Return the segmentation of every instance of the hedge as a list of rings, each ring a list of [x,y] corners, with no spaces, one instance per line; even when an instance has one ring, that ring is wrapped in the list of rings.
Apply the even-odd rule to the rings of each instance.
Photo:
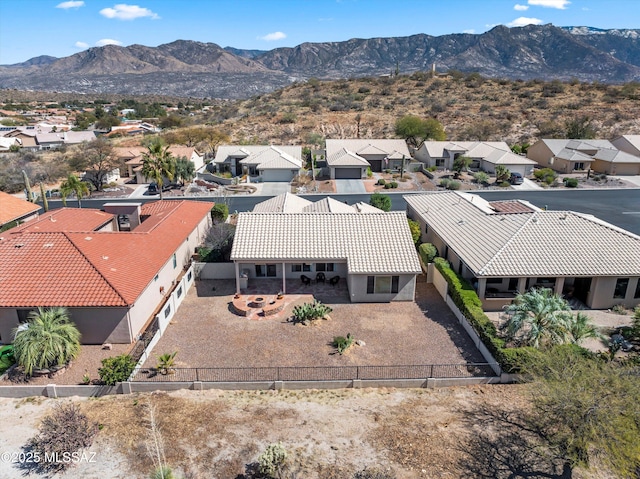
[[[423,243],[418,247],[419,254],[422,260],[425,265],[434,261],[434,259],[437,255],[437,249],[433,244],[429,243]]]
[[[450,296],[463,315],[470,323],[484,344],[501,366],[504,371],[510,373],[518,373],[523,366],[541,352],[531,347],[506,348],[504,339],[499,337],[495,326],[483,311],[482,303],[471,284],[455,272],[444,258],[435,258],[433,261],[435,266],[447,282]]]

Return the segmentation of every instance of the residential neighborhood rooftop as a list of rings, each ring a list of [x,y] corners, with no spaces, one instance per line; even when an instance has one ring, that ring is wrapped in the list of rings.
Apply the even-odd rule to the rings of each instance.
[[[7,193],[0,191],[0,225],[6,224],[34,213],[40,210],[40,206],[22,199],[13,196]]]

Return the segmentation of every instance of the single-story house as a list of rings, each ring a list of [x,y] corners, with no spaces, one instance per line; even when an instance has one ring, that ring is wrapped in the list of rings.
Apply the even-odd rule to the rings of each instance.
[[[19,138],[11,137],[0,137],[0,151],[8,151],[15,145],[17,145],[17,147],[21,147],[21,141]]]
[[[336,200],[330,197],[326,197],[314,202],[310,201],[291,193],[287,192],[256,204],[252,211],[260,213],[273,212],[287,213],[314,212],[353,213],[383,213],[383,211],[367,203],[361,202],[350,205]]]
[[[289,182],[298,175],[303,166],[302,155],[302,150],[301,146],[263,145],[245,145],[241,146],[227,145],[220,145],[217,150],[214,160],[218,173],[230,172],[234,176],[248,175],[250,177],[255,177],[253,181],[274,182]]]
[[[630,153],[616,149],[603,149],[597,151],[593,158],[593,164],[592,169],[597,172],[612,175],[640,175],[640,157]]]
[[[588,170],[592,164],[594,155],[601,149],[615,149],[611,142],[604,140],[586,139],[582,140],[560,139],[541,139],[527,149],[527,157],[536,162],[543,168],[547,167],[562,173],[569,173],[575,170]]]
[[[4,192],[0,191],[0,230],[3,226],[13,222],[22,223],[37,218],[41,207],[38,205],[13,196]]]
[[[92,209],[60,209],[41,215],[38,219],[0,234],[0,342],[12,342],[12,330],[27,319],[29,313],[39,307],[66,307],[82,335],[83,344],[132,343],[158,314],[173,314],[169,298],[175,288],[179,289],[195,248],[201,243],[211,226],[210,210],[213,204],[207,202],[166,200],[143,204],[133,203],[104,204],[104,211]],[[127,224],[126,231],[121,230],[120,225],[124,218]]]
[[[315,212],[283,213],[239,213],[231,258],[235,265],[236,287],[237,293],[242,293],[241,276],[249,281],[260,281],[267,278],[278,278],[282,280],[281,292],[286,293],[287,280],[301,281],[301,275],[313,276],[320,272],[332,277],[345,278],[351,302],[385,302],[403,300],[414,301],[416,277],[422,270],[411,235],[405,213],[401,212],[359,214],[354,211],[347,213]]]
[[[606,309],[621,303],[629,307],[640,304],[640,237],[592,216],[570,211],[543,211],[524,201],[488,201],[476,195],[458,192],[440,192],[405,196],[409,216],[420,223],[423,241],[434,244],[440,256],[448,260],[454,269],[473,285],[486,310],[499,310],[517,295],[535,287],[545,287],[565,296],[579,301],[593,309]]]
[[[355,179],[366,178],[368,167],[374,172],[380,172],[386,169],[401,169],[403,161],[408,162],[412,159],[405,140],[399,139],[326,139],[326,160],[331,179]]]
[[[37,133],[35,137],[37,143],[40,149],[56,149],[63,145],[78,144],[92,141],[96,139],[95,133],[92,131],[65,131],[61,132]]]
[[[124,162],[127,168],[127,175],[131,178],[136,178],[136,182],[140,184],[151,182],[141,173],[143,162],[143,155],[148,152],[148,148],[140,147],[117,147],[114,149],[119,159]],[[204,156],[197,151],[194,147],[178,146],[170,146],[168,151],[175,158],[186,158],[193,163],[196,171],[204,165]]]
[[[39,149],[36,139],[37,129],[33,126],[28,126],[26,127],[17,127],[11,131],[5,132],[3,136],[6,138],[17,138],[20,142],[22,148],[25,149],[35,150]]]
[[[423,162],[428,167],[434,167],[452,171],[454,162],[458,157],[463,156],[471,159],[470,168],[486,171],[493,174],[497,165],[501,165],[512,171],[529,177],[536,163],[520,155],[514,154],[505,142],[494,142],[462,141],[458,142],[444,141],[424,141],[416,151],[414,155],[417,160]]]

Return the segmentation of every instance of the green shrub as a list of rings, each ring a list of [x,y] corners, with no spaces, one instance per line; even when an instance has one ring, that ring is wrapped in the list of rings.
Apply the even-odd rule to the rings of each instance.
[[[370,178],[373,176],[373,173],[370,167],[368,167],[367,170],[367,177]]]
[[[338,336],[334,337],[332,342],[332,346],[336,348],[338,353],[341,355],[348,350],[351,345],[353,344],[354,340],[349,332],[346,337]]]
[[[429,243],[424,243],[419,246],[418,250],[421,257],[425,265],[429,263],[433,262],[438,253],[436,248],[433,244]]]
[[[373,206],[386,212],[390,212],[392,204],[391,203],[391,198],[387,195],[380,193],[373,193],[370,198],[369,204]]]
[[[487,173],[483,172],[475,172],[473,176],[476,183],[482,184],[486,184],[489,180],[489,176]]]
[[[259,473],[268,478],[280,477],[282,471],[285,466],[287,455],[286,449],[284,447],[281,443],[275,443],[273,444],[269,444],[264,452],[258,457]]]
[[[451,180],[447,186],[447,189],[452,190],[459,190],[461,186],[461,183],[458,181],[453,180],[452,182]]]
[[[384,189],[390,189],[392,188],[392,184],[391,183],[387,183],[384,185]]]
[[[398,183],[395,181],[393,181],[390,183],[391,187],[392,188],[396,188],[398,187]]]
[[[15,363],[15,360],[13,352],[13,345],[6,345],[0,348],[0,374],[4,373],[8,369]]]
[[[427,169],[427,171],[432,172],[436,171],[438,168],[437,166],[433,165],[434,166],[429,166]]]
[[[102,360],[102,367],[98,369],[99,376],[102,382],[107,385],[114,385],[118,382],[122,382],[127,381],[134,369],[136,364],[132,357],[126,354],[123,354],[118,356],[107,358]]]
[[[381,178],[379,179],[378,180],[376,184],[379,185],[385,185],[386,182],[385,179]]]
[[[440,186],[446,188],[447,188],[451,180],[447,179],[448,178],[444,178],[440,180],[439,185]]]
[[[551,185],[556,180],[557,176],[556,172],[550,168],[543,168],[534,171],[534,177],[539,181]]]
[[[578,180],[575,178],[566,178],[565,177],[564,182],[565,187],[572,188],[574,188],[578,186]]]
[[[511,184],[507,181],[502,181],[499,185],[500,187],[507,188],[511,186]]]
[[[294,307],[293,312],[293,323],[299,323],[306,324],[324,317],[331,313],[333,309],[315,300],[313,303],[306,303]]]
[[[211,210],[211,217],[215,223],[227,221],[226,220],[229,214],[228,206],[224,203],[216,203]]]
[[[408,219],[408,223],[411,233],[414,244],[418,244],[420,240],[421,235],[421,231],[420,224],[414,220]]]

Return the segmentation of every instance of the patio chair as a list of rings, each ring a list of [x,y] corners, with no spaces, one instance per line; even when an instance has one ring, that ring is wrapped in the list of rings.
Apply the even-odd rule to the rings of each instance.
[[[311,278],[305,275],[301,275],[300,278],[302,282],[305,286],[311,284]]]
[[[318,272],[316,276],[316,283],[321,283],[319,282],[325,283],[326,279],[325,274],[322,272]]]
[[[340,280],[340,276],[332,276],[334,277],[330,278],[329,282],[331,286],[334,286],[338,284]]]

